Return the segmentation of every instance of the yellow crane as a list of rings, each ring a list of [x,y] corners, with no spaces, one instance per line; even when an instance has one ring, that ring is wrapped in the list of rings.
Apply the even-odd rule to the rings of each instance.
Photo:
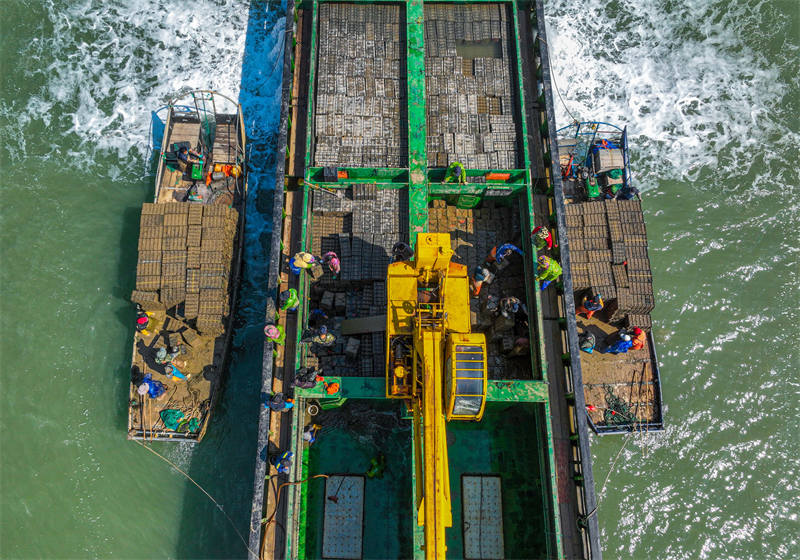
[[[487,381],[485,336],[481,333],[471,333],[467,266],[453,262],[449,233],[418,233],[415,254],[412,261],[395,262],[388,267],[387,278],[386,398],[404,399],[413,413],[417,520],[424,529],[426,559],[444,560],[447,554],[445,529],[452,526],[452,513],[446,431],[446,420],[481,420],[485,406]]]

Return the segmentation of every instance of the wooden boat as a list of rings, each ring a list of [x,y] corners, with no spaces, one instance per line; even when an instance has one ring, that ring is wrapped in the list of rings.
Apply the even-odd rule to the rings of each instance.
[[[565,199],[565,218],[570,248],[570,279],[576,305],[579,309],[583,299],[600,295],[604,301],[603,309],[593,314],[581,313],[576,319],[580,333],[591,333],[598,342],[594,352],[581,352],[582,378],[588,416],[591,427],[598,434],[626,433],[632,431],[663,431],[663,421],[660,374],[650,314],[655,305],[652,273],[648,253],[648,244],[640,194],[634,186],[630,167],[627,129],[612,124],[594,121],[573,123],[557,131]],[[643,346],[620,353],[605,352],[621,331],[635,337],[639,329],[644,334]]]
[[[193,91],[170,102],[166,109],[162,144],[159,150],[153,202],[143,204],[140,223],[136,285],[130,300],[136,304],[136,329],[133,343],[128,424],[128,439],[198,442],[205,434],[223,381],[231,338],[233,313],[237,297],[243,245],[244,216],[247,186],[245,149],[246,143],[241,108],[237,102],[217,92]]]

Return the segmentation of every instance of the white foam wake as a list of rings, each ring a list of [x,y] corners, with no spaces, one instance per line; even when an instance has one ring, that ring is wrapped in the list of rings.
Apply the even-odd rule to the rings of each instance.
[[[58,152],[68,145],[86,161],[97,152],[117,152],[121,157],[147,154],[150,112],[165,104],[178,92],[196,89],[212,89],[237,99],[248,15],[248,2],[240,0],[194,0],[188,3],[133,0],[71,2],[60,0],[47,0],[43,27],[49,31],[41,37],[34,37],[18,56],[38,61],[27,68],[22,79],[44,83],[27,101],[1,102],[0,111],[5,120],[3,136],[12,141],[6,147],[12,161],[39,154],[27,154],[25,135],[42,124],[47,128]]]
[[[784,107],[789,96],[800,89],[797,73],[791,71],[800,50],[791,40],[791,19],[764,7],[761,2],[714,2],[710,0],[681,0],[673,2],[650,0],[609,4],[604,0],[546,2],[550,55],[559,89],[572,116],[582,120],[601,120],[627,126],[638,147],[633,156],[646,160],[635,165],[640,179],[667,176],[693,180],[716,176],[746,175],[757,159],[786,158],[792,146],[800,145],[800,135],[788,125],[791,110]],[[778,65],[762,53],[771,41],[785,41]],[[556,94],[557,120],[562,126],[572,121]]]

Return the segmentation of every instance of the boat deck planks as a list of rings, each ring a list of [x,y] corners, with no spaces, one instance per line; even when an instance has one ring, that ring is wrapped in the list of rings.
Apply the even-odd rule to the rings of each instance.
[[[575,461],[572,455],[571,428],[569,421],[571,414],[566,398],[566,380],[567,372],[563,366],[561,354],[563,332],[557,320],[553,319],[544,319],[543,324],[550,394],[551,420],[556,457],[556,476],[558,488],[560,521],[566,558],[583,558],[581,535],[577,529],[575,521],[578,517],[576,494],[577,490],[572,474],[574,469]],[[550,308],[558,306],[555,290],[545,290],[542,298],[543,304],[548,300]]]
[[[584,392],[587,404],[596,406],[597,410],[589,411],[589,415],[596,424],[605,425],[602,408],[606,406],[605,398],[607,389],[612,390],[616,396],[627,402],[638,419],[645,422],[656,420],[655,404],[657,391],[655,375],[652,365],[649,339],[644,348],[617,355],[601,353],[597,350],[591,354],[582,353]],[[597,314],[590,319],[578,316],[578,326],[594,333],[598,342],[598,348],[602,349],[604,337],[617,331],[617,328],[602,321],[602,317]]]
[[[307,88],[299,86],[301,79],[308,77],[310,69],[310,41],[303,40],[311,34],[312,18],[308,15],[306,10],[298,10],[295,53],[295,64],[299,71],[293,74],[292,92],[291,97],[292,108],[291,121],[292,125],[289,140],[289,154],[287,176],[302,177],[305,171],[305,148],[307,136],[308,106]]]
[[[540,109],[535,86],[536,82],[534,74],[535,65],[531,59],[533,53],[524,48],[520,49],[521,65],[523,72],[521,76],[526,99],[525,100],[528,150],[530,155],[531,173],[534,179],[545,177],[544,168],[544,162],[540,155],[543,149],[541,136],[537,133],[539,128],[537,120],[537,116]],[[524,8],[517,8],[518,28],[518,40],[521,45],[531,44],[531,31],[529,14]]]
[[[215,163],[226,164],[233,164],[237,163],[236,143],[237,129],[237,123],[235,122],[228,122],[218,123],[216,127],[213,148],[213,158]]]
[[[172,122],[172,129],[169,138],[169,143],[172,144],[186,141],[191,143],[192,148],[196,147],[198,143],[200,134],[200,124],[196,122],[178,122]]]
[[[294,254],[302,249],[300,236],[302,229],[302,191],[287,191],[284,198],[286,216],[282,233],[283,250],[279,292],[291,288],[298,289],[298,277],[288,272],[288,260]],[[276,393],[284,391],[294,377],[294,372],[286,371],[287,364],[291,365],[295,362],[297,323],[297,314],[280,311],[279,323],[284,326],[286,334],[286,344],[276,346],[275,371],[272,390]],[[269,454],[293,448],[290,444],[291,420],[290,413],[271,412],[270,421]],[[279,558],[283,556],[282,539],[286,536],[279,534],[282,530],[274,523],[266,528],[263,540],[263,553],[267,553],[267,557]],[[276,518],[285,515],[287,492],[281,492],[280,503],[276,502],[275,489],[277,485],[266,492],[265,511],[270,514],[277,509]],[[268,466],[270,477],[277,477],[278,484],[286,481],[285,475],[276,475],[274,467]],[[295,461],[299,461],[300,457],[295,457]]]

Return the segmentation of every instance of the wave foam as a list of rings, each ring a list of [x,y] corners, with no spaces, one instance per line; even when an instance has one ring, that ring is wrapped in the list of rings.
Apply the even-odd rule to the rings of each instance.
[[[49,0],[41,9],[43,36],[30,41],[17,55],[40,62],[24,67],[22,79],[43,84],[24,102],[1,102],[0,112],[6,121],[1,132],[4,139],[16,139],[5,147],[12,162],[27,157],[46,157],[53,151],[58,154],[67,143],[80,152],[84,162],[98,153],[115,151],[121,159],[130,156],[132,151],[140,156],[147,155],[150,112],[164,105],[181,90],[212,89],[236,99],[238,95],[249,3],[238,0],[196,0],[189,5],[152,1],[126,0],[109,3],[97,1],[72,2]],[[43,125],[49,130],[51,145],[33,146],[24,140]]]
[[[550,53],[558,86],[571,114],[582,120],[604,120],[629,127],[638,148],[632,151],[634,159],[645,160],[637,165],[640,177],[678,176],[692,180],[723,176],[745,175],[760,158],[784,162],[800,139],[800,134],[785,124],[791,121],[791,99],[800,88],[800,80],[793,69],[800,52],[798,44],[787,44],[792,36],[790,17],[758,4],[684,0],[667,3],[657,0],[609,4],[602,0],[589,0],[578,3],[562,0],[546,3]],[[560,100],[556,99],[557,121],[566,125],[571,119]],[[763,54],[772,41],[785,41],[780,53]],[[758,30],[758,34],[743,33],[747,30]]]

